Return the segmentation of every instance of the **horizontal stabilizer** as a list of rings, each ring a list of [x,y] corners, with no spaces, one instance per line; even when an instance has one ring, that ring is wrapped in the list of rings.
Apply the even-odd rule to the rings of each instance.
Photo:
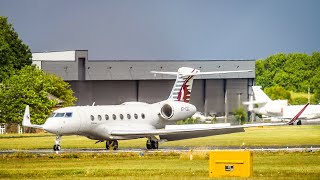
[[[191,73],[187,75],[207,75],[218,74],[222,74],[235,73],[239,73],[250,72],[254,72],[251,70],[240,70],[236,71],[220,71],[206,72],[193,73],[193,74]]]
[[[179,73],[177,72],[170,72],[156,71],[150,71],[151,73],[156,74],[162,74],[171,75],[175,75],[175,76]]]
[[[201,75],[205,75],[222,74],[233,73],[237,73],[252,72],[252,70],[241,70],[237,71],[221,71],[205,72],[199,72],[201,71],[193,73],[192,72],[190,73],[178,73],[184,76],[190,76]],[[158,74],[175,75],[179,74],[177,73],[179,72],[172,72],[156,71],[150,71],[151,73]]]

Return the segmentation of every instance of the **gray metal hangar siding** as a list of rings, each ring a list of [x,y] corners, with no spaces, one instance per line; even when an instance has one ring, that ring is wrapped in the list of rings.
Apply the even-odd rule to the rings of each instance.
[[[100,60],[93,61],[88,59],[88,51],[75,51],[75,61],[50,61],[42,60],[42,70],[56,74],[64,78],[64,80],[70,83],[76,97],[78,98],[77,105],[91,105],[94,101],[96,105],[113,104],[119,104],[128,101],[138,101],[152,103],[166,99],[169,95],[175,80],[175,76],[165,75],[155,75],[150,73],[150,71],[176,71],[181,67],[190,67],[199,69],[202,71],[223,71],[246,70],[253,70],[253,72],[200,76],[195,79],[191,96],[191,103],[195,105],[199,111],[209,113],[224,114],[225,110],[232,112],[238,107],[240,102],[248,100],[249,88],[253,83],[255,76],[255,60],[152,60]]]
[[[253,72],[201,76],[196,78],[191,95],[191,103],[195,105],[200,112],[224,114],[225,109],[232,113],[239,104],[239,97],[241,102],[248,99],[248,89],[254,78],[254,73],[255,61],[249,60],[191,60],[187,61],[183,60],[179,60],[167,61],[169,60],[145,61],[133,60],[127,61],[119,60],[117,61],[88,61],[86,64],[86,74],[85,76],[87,84],[91,82],[90,86],[95,90],[97,85],[95,81],[104,81],[104,86],[108,86],[110,90],[92,91],[96,94],[83,98],[88,105],[95,101],[98,104],[118,104],[127,101],[138,101],[152,103],[166,99],[169,95],[175,80],[175,76],[165,75],[155,75],[150,73],[150,71],[177,71],[179,67],[191,67],[199,69],[202,71],[221,71],[244,70],[253,70]],[[228,104],[226,108],[225,101],[225,95],[227,96]],[[83,104],[81,101],[82,97],[79,104]]]

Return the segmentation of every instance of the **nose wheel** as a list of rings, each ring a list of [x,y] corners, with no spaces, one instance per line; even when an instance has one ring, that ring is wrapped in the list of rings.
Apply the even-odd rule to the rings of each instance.
[[[54,151],[60,151],[61,150],[61,146],[59,145],[54,145],[53,148]]]
[[[61,149],[60,143],[61,139],[61,137],[59,134],[57,137],[56,135],[55,145],[53,146],[53,150],[56,151],[60,151]]]

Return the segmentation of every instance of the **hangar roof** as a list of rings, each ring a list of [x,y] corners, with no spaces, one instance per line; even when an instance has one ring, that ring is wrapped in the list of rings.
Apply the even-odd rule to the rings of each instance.
[[[198,69],[203,72],[208,71],[223,71],[246,70],[252,70],[254,72],[225,74],[208,75],[196,78],[207,79],[245,78],[255,78],[255,60],[247,60],[241,59],[237,60],[233,59],[229,60],[88,60],[88,50],[77,50],[75,51],[52,52],[38,53],[33,53],[34,59],[34,63],[38,65],[43,70],[60,76],[65,80],[145,80],[168,79],[175,79],[175,76],[165,75],[155,75],[150,73],[150,71],[171,71],[176,72],[181,67],[190,67]]]

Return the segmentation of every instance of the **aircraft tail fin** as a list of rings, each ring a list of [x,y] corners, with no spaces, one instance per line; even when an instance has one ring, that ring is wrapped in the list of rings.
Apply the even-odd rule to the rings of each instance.
[[[193,68],[183,67],[182,67],[178,69],[178,72],[167,72],[151,71],[151,73],[159,74],[176,75],[176,80],[172,89],[170,95],[168,99],[176,101],[187,102],[187,104],[190,100],[190,96],[191,94],[194,77],[198,73],[201,71]]]
[[[261,86],[252,86],[253,93],[256,101],[260,102],[264,102],[266,103],[272,101],[263,91],[261,88]]]
[[[192,68],[186,67],[182,67],[178,69],[178,72],[169,72],[155,71],[151,71],[151,73],[159,74],[176,75],[176,80],[174,85],[171,91],[170,95],[168,99],[170,100],[177,101],[185,102],[189,103],[191,94],[194,77],[197,75],[205,75],[218,74],[235,73],[248,72],[252,72],[252,70],[229,71],[224,71],[204,72],[200,72],[200,70]]]
[[[309,104],[308,102],[295,116],[291,119],[292,120],[288,122],[288,125],[293,125],[298,119],[301,114],[302,114]]]
[[[22,126],[36,128],[42,128],[42,125],[39,125],[31,124],[30,119],[30,114],[29,105],[27,105],[25,109],[25,112],[23,117]]]

